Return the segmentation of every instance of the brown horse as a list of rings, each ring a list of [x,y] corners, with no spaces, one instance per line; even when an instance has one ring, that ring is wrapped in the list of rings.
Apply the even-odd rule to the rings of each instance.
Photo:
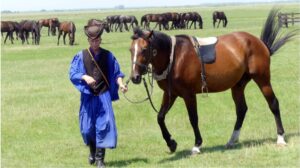
[[[217,27],[218,28],[221,21],[223,22],[223,27],[226,27],[228,22],[227,19],[227,18],[224,12],[222,11],[216,11],[214,12],[213,13],[213,26],[215,29],[215,23],[219,20]]]
[[[232,147],[237,140],[247,111],[247,107],[244,94],[244,90],[248,82],[253,79],[260,89],[264,96],[275,118],[278,137],[277,144],[286,144],[284,137],[284,130],[281,119],[278,101],[273,91],[270,80],[270,59],[273,54],[288,41],[293,37],[298,34],[298,31],[294,31],[287,34],[278,39],[277,35],[280,29],[275,23],[275,18],[279,10],[272,9],[267,19],[260,39],[246,32],[236,32],[219,36],[215,47],[216,53],[216,59],[214,63],[205,65],[207,80],[208,93],[219,92],[231,89],[234,102],[236,106],[236,110],[237,118],[232,135],[225,147]],[[175,152],[177,145],[176,141],[172,137],[165,124],[165,116],[173,104],[177,97],[183,98],[186,106],[195,137],[195,145],[192,150],[192,154],[199,153],[202,140],[198,125],[198,120],[196,94],[202,93],[201,66],[201,62],[197,55],[189,35],[179,35],[172,37],[160,32],[154,31],[144,31],[136,29],[133,36],[130,50],[131,52],[132,69],[130,77],[133,83],[138,84],[141,82],[141,76],[147,72],[149,64],[152,64],[152,69],[153,75],[162,77],[157,82],[159,86],[164,92],[161,106],[157,118],[163,136],[171,152]]]
[[[69,39],[69,45],[73,45],[75,41],[75,35],[76,29],[75,25],[72,21],[68,22],[70,21],[66,21],[64,22],[59,23],[58,30],[59,34],[58,32],[58,40],[57,45],[59,45],[60,35],[61,37],[62,33],[64,33],[63,36],[63,40],[64,44],[66,44],[65,39],[65,38],[68,33]]]
[[[12,45],[13,43],[13,35],[14,29],[15,31],[14,25],[12,21],[1,21],[1,33],[6,32],[7,32],[7,34],[5,38],[4,43],[5,44],[8,37],[9,37],[9,40],[10,38]]]
[[[48,37],[50,34],[50,30],[53,36],[57,35],[56,34],[56,27],[58,27],[59,22],[58,18],[50,18],[48,19],[42,19],[38,21],[39,27],[40,25],[40,29],[42,29],[42,27],[48,27]]]

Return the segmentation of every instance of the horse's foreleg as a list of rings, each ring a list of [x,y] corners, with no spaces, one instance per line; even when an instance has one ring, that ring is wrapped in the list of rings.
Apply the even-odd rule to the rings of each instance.
[[[219,27],[219,25],[221,21],[221,20],[220,18],[217,26],[218,29]]]
[[[7,32],[7,34],[5,38],[4,43],[5,44],[7,39],[9,36],[10,32]]]
[[[58,37],[57,45],[59,45],[60,35],[61,37],[62,32],[60,31],[59,30]]]
[[[278,100],[275,95],[271,85],[269,75],[268,76],[264,76],[256,77],[253,78],[255,82],[256,82],[264,96],[268,104],[270,109],[272,112],[274,116],[277,128],[277,144],[280,145],[286,145],[286,143],[284,139],[284,131],[283,124],[282,124]]]
[[[128,26],[126,22],[124,22],[125,30],[128,31],[129,31],[129,30]]]
[[[63,41],[65,46],[66,44],[65,40],[67,33],[64,32],[63,37]]]
[[[232,148],[236,142],[238,142],[240,131],[248,108],[245,99],[244,90],[246,86],[250,79],[246,76],[245,76],[231,89],[232,93],[232,97],[234,101],[236,109],[236,115],[237,117],[233,132],[231,137],[227,143],[225,147],[228,148]]]
[[[199,153],[200,153],[200,148],[202,143],[202,139],[198,125],[198,119],[197,108],[197,104],[196,95],[194,94],[191,94],[184,96],[184,101],[186,105],[187,111],[188,109],[189,119],[191,124],[194,132],[195,140],[195,145],[192,149],[192,155]]]
[[[29,36],[29,32],[26,32],[25,34],[25,38],[28,45],[29,44],[28,40]]]
[[[165,116],[174,103],[175,99],[176,101],[177,96],[171,95],[170,97],[167,92],[164,92],[163,97],[162,104],[159,112],[157,118],[158,123],[160,127],[163,137],[165,140],[171,152],[175,152],[177,147],[177,144],[175,140],[171,139],[171,136],[165,124]]]

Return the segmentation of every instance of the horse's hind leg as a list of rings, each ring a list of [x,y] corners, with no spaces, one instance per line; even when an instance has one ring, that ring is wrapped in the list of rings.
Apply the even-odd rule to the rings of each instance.
[[[184,96],[184,100],[188,111],[190,123],[191,123],[194,132],[195,140],[195,145],[192,149],[191,153],[192,155],[200,153],[200,148],[202,144],[202,138],[199,130],[198,123],[197,105],[196,96],[195,94],[190,94],[192,95],[188,95]]]
[[[234,101],[236,109],[236,115],[237,117],[233,132],[231,137],[227,143],[225,147],[228,148],[232,148],[239,138],[240,130],[242,126],[247,110],[248,109],[247,106],[245,99],[244,90],[247,84],[250,80],[249,76],[245,75],[244,75],[240,81],[231,89],[232,93],[232,97]]]
[[[277,140],[277,144],[280,145],[286,145],[286,143],[284,139],[284,129],[282,124],[278,100],[275,95],[270,82],[270,75],[266,75],[264,76],[256,76],[253,78],[255,82],[256,82],[264,96],[268,104],[270,109],[272,112],[274,116],[277,128],[277,136],[278,134]]]
[[[169,110],[172,106],[177,97],[178,96],[171,95],[170,98],[167,92],[164,92],[163,97],[162,105],[158,114],[157,119],[159,125],[162,133],[163,137],[165,140],[171,152],[175,152],[177,147],[177,144],[175,140],[171,139],[171,136],[165,124],[165,116]]]

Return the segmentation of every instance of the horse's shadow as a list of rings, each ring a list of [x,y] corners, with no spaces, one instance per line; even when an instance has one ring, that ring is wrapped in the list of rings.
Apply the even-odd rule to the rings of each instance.
[[[105,164],[109,167],[122,167],[131,166],[129,165],[137,162],[141,162],[148,163],[148,159],[144,158],[134,158],[132,159],[124,160],[116,161],[108,162]]]
[[[237,143],[234,147],[229,149],[225,148],[225,145],[220,145],[209,147],[203,147],[201,148],[201,152],[205,153],[222,152],[222,153],[227,151],[234,150],[239,150],[243,148],[246,148],[255,146],[259,146],[269,142],[276,142],[276,138],[264,138],[266,139],[252,140],[248,140]],[[178,152],[177,152],[169,158],[164,159],[158,162],[159,163],[164,163],[172,161],[174,161],[187,158],[191,156],[191,151],[189,150],[183,150]],[[292,133],[284,135],[288,145],[288,143],[290,138],[300,136],[300,133]]]

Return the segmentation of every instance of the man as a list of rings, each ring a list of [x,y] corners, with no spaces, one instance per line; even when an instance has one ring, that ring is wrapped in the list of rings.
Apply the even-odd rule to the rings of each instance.
[[[119,64],[111,52],[100,47],[103,28],[99,26],[86,26],[84,27],[90,47],[77,53],[74,57],[71,63],[70,72],[69,70],[70,79],[73,84],[81,93],[81,99],[79,117],[80,130],[85,144],[90,147],[89,161],[90,165],[96,163],[97,167],[101,168],[105,167],[104,160],[106,148],[115,148],[117,143],[117,132],[112,104],[112,101],[118,100],[118,88],[120,87],[121,91],[125,92],[128,90],[126,85],[123,84],[123,79],[124,75],[120,70]]]

